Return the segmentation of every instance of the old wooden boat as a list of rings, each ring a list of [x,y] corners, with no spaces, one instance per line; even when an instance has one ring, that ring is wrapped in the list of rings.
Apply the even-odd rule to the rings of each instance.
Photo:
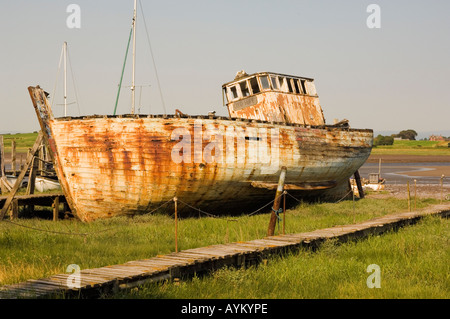
[[[29,88],[29,92],[48,145],[62,189],[73,213],[84,221],[121,215],[131,215],[149,212],[176,197],[183,203],[214,214],[250,212],[273,199],[281,168],[286,167],[286,189],[297,198],[341,199],[350,189],[349,178],[362,166],[371,152],[373,137],[372,129],[351,129],[346,121],[331,125],[326,124],[313,79],[268,72],[262,72],[249,75],[241,71],[234,80],[223,85],[224,104],[228,109],[230,117],[222,117],[211,114],[207,116],[189,116],[178,111],[173,115],[117,115],[55,118],[47,98],[48,94],[38,86]],[[191,210],[188,206],[179,204],[180,212]]]
[[[371,129],[351,129],[346,121],[331,125],[326,125],[313,79],[267,72],[262,72],[249,75],[243,71],[238,73],[234,80],[223,85],[224,104],[228,109],[229,117],[203,116],[188,116],[177,110],[175,115],[135,115],[135,35],[137,16],[137,1],[135,1],[129,44],[133,35],[132,115],[90,116],[75,118],[55,118],[45,92],[38,86],[28,88],[63,191],[73,213],[84,221],[121,215],[132,215],[150,212],[177,197],[180,203],[179,208],[180,214],[192,211],[192,207],[217,215],[223,213],[241,213],[254,210],[273,198],[281,168],[286,167],[286,187],[292,195],[304,198],[340,199],[350,192],[349,178],[369,158],[374,134]]]

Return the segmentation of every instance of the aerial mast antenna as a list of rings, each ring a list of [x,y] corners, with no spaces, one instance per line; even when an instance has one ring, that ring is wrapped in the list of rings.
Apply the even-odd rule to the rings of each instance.
[[[132,76],[132,82],[131,89],[132,93],[131,114],[135,114],[135,74],[136,54],[136,30],[137,10],[137,0],[134,0],[134,5],[133,26],[133,55]]]
[[[64,42],[63,46],[64,58],[64,116],[67,116],[67,42]]]

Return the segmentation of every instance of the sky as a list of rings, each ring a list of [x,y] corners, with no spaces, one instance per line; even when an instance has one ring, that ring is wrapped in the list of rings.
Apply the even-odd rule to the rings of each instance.
[[[184,113],[195,115],[215,111],[217,115],[229,115],[222,102],[221,85],[234,79],[237,71],[244,70],[248,73],[267,71],[314,78],[320,101],[327,123],[333,123],[334,119],[348,119],[351,127],[372,129],[376,132],[395,132],[414,128],[420,135],[435,132],[450,135],[450,37],[450,1],[378,0],[281,0],[277,1],[255,0],[179,0],[156,1],[140,0],[137,22],[136,85],[137,112],[144,114],[173,114],[177,108]],[[27,89],[31,85],[39,85],[52,95],[54,116],[63,116],[63,72],[59,67],[62,45],[66,41],[69,49],[68,96],[68,115],[73,116],[113,113],[133,15],[133,0],[37,0],[0,1],[0,133],[37,131],[39,126]],[[117,114],[125,114],[131,111],[131,54],[127,60]],[[66,12],[70,4],[76,4],[80,9],[79,19],[74,20],[74,11]],[[370,4],[376,4],[379,10],[375,12],[367,9]],[[71,28],[67,21],[79,23],[79,27]],[[370,28],[375,21],[379,28]]]

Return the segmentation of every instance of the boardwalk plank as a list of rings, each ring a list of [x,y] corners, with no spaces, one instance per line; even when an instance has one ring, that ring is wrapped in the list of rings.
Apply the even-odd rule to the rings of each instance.
[[[193,257],[198,256],[205,256],[214,259],[220,259],[231,255],[230,251],[226,251],[220,250],[216,248],[207,248],[209,249],[205,249],[191,250],[184,251],[181,253],[188,255],[192,255]]]
[[[183,252],[180,252],[175,255],[159,256],[158,255],[157,260],[166,261],[174,261],[178,263],[176,264],[184,265],[193,264],[201,260],[201,258],[194,258],[191,256],[189,256]]]

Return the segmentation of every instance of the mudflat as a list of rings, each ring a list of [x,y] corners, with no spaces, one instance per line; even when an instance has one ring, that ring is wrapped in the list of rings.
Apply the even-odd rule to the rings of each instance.
[[[378,163],[381,158],[382,163],[433,163],[439,162],[441,163],[446,162],[450,164],[450,155],[407,155],[385,154],[371,154],[368,159],[366,163]]]

